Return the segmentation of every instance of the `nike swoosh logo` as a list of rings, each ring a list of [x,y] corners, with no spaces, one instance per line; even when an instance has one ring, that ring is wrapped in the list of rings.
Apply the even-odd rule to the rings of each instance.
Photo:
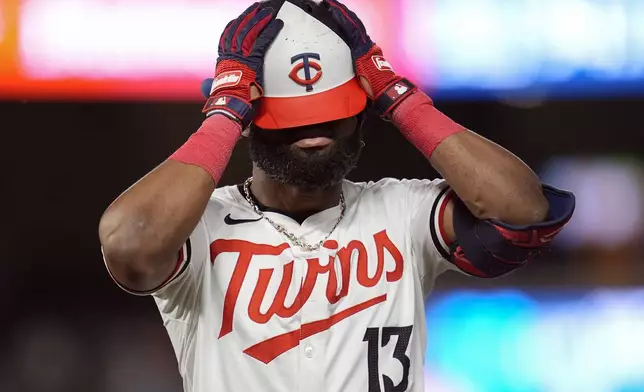
[[[282,354],[298,346],[301,340],[328,330],[334,325],[344,320],[349,317],[378,304],[386,301],[388,295],[384,294],[348,308],[325,319],[307,323],[302,325],[299,329],[269,338],[246,349],[243,352],[248,355],[266,364],[267,364]]]
[[[256,219],[235,219],[231,217],[231,214],[227,214],[224,219],[224,223],[228,225],[234,225],[247,223],[254,222],[261,220],[262,218],[260,217]]]

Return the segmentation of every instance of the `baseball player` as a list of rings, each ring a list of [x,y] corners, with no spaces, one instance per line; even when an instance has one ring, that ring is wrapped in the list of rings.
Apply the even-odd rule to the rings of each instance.
[[[449,269],[488,279],[508,274],[538,254],[566,224],[574,210],[574,195],[542,184],[528,167],[508,151],[451,120],[434,107],[431,99],[409,80],[396,74],[355,13],[337,1],[273,0],[254,4],[226,27],[218,43],[219,56],[204,113],[204,124],[167,160],[123,193],[105,212],[98,229],[107,268],[118,285],[129,292],[154,297],[174,348],[186,391],[319,392],[423,392],[423,364],[426,332],[424,302],[438,275]],[[385,180],[358,184],[344,179],[360,156],[365,110],[370,107],[392,124],[428,159],[445,180]],[[240,137],[248,137],[253,176],[237,186],[216,187]]]

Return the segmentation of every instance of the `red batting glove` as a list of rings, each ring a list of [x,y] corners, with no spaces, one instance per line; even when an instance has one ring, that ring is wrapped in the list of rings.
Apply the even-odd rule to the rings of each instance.
[[[370,39],[363,24],[355,13],[351,11],[337,0],[324,0],[324,3],[330,11],[335,22],[340,26],[344,40],[350,45],[357,76],[366,78],[372,90],[372,98],[375,108],[384,119],[391,120],[406,138],[421,152],[429,159],[439,144],[449,136],[466,130],[462,126],[456,123],[435,108],[432,100],[407,79],[397,75],[383,56],[382,50]]]
[[[382,51],[370,38],[363,24],[357,15],[337,0],[323,0],[332,15],[333,19],[341,28],[345,42],[350,46],[357,76],[365,78],[372,89],[372,94],[371,98],[378,113],[383,117],[388,117],[393,108],[418,88],[408,80],[396,74],[389,63],[384,57]]]
[[[254,115],[254,111],[250,94],[250,87],[254,85],[262,92],[262,69],[264,56],[270,45],[283,27],[283,22],[275,18],[276,10],[264,3],[256,2],[236,19],[228,23],[220,39],[215,77],[212,84],[209,97],[202,111],[208,116],[216,113],[221,113],[240,122],[243,130],[251,122]]]

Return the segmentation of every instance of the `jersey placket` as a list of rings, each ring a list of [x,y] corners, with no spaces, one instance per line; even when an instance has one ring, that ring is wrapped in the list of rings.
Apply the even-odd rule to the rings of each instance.
[[[326,286],[328,275],[318,275],[313,285],[313,289],[309,298],[300,298],[303,302],[296,317],[299,323],[300,343],[297,349],[298,361],[298,373],[296,377],[299,381],[298,390],[304,392],[322,392],[326,390],[325,380],[326,374],[326,347],[329,336],[328,330],[322,330],[321,326],[331,315],[330,311],[331,307],[326,296]],[[274,220],[297,237],[303,237],[309,244],[314,244],[321,240],[332,228],[340,209],[335,210],[327,210],[306,220],[301,225],[286,216],[268,213]],[[310,267],[307,259],[313,259],[323,267],[329,263],[329,253],[324,247],[314,252],[307,252],[284,238],[289,243],[294,261],[294,276],[300,277],[298,291],[303,292],[306,278]]]
[[[321,320],[329,318],[329,306],[326,297],[326,286],[318,277],[318,282],[313,286],[313,290],[309,299],[303,303],[299,313],[300,327],[300,343],[298,349],[299,373],[297,377],[299,381],[299,391],[305,392],[321,392],[325,390],[326,346],[328,335],[325,330],[318,333]],[[305,279],[308,267],[308,259],[320,257],[320,263],[328,262],[328,257],[322,252],[305,252],[297,248],[293,250],[296,265],[301,271]],[[301,283],[304,284],[304,278]]]

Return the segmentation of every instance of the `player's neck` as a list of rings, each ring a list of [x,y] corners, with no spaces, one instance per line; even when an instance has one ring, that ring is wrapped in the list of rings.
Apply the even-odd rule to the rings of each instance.
[[[253,171],[253,180],[251,184],[251,192],[255,197],[263,206],[290,213],[315,213],[335,206],[339,203],[341,190],[341,184],[326,189],[312,188],[304,188],[282,184],[270,178],[261,170],[255,168]]]

